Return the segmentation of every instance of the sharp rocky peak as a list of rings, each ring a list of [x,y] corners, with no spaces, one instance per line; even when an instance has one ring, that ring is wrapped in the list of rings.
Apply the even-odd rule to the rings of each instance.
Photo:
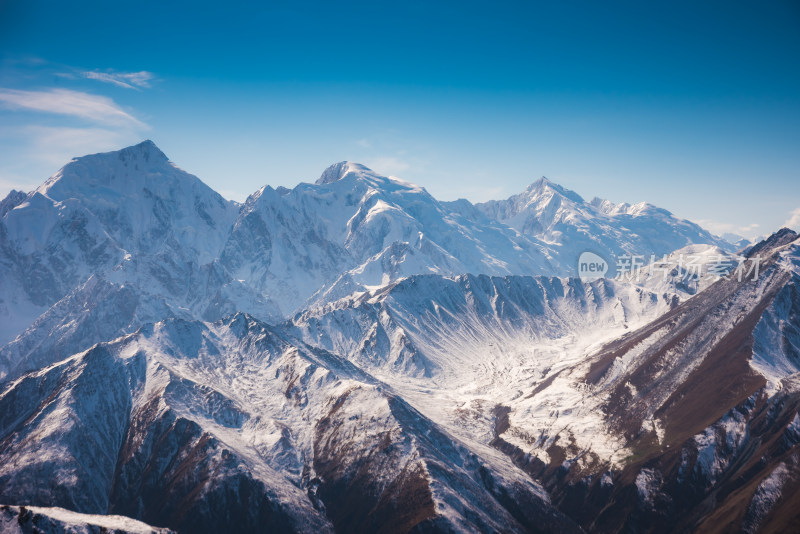
[[[4,217],[6,213],[10,211],[23,202],[27,197],[27,193],[11,189],[11,191],[4,199],[0,200],[0,220]]]
[[[120,159],[142,159],[146,161],[156,161],[167,162],[168,160],[167,156],[159,149],[153,141],[149,140],[146,140],[138,144],[119,150],[118,153]]]
[[[783,247],[800,239],[800,235],[789,228],[784,227],[773,233],[773,234],[746,250],[746,256],[751,257],[758,255],[769,255],[779,248]]]
[[[531,184],[525,191],[530,195],[540,195],[549,190],[550,191],[560,195],[578,203],[584,203],[583,198],[572,190],[567,189],[544,176],[543,176]]]

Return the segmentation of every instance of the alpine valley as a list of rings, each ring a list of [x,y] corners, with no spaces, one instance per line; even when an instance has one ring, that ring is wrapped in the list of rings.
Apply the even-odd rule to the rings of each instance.
[[[480,203],[438,201],[423,188],[346,161],[328,167],[317,181],[290,189],[265,186],[241,204],[226,200],[196,177],[179,169],[150,141],[118,151],[75,158],[32,193],[12,191],[0,204],[0,529],[4,532],[554,532],[795,532],[800,522],[800,236],[786,228],[742,249],[654,205],[588,201],[543,177],[510,199]],[[579,256],[588,250],[611,264],[625,255],[648,259],[636,276],[578,278]]]

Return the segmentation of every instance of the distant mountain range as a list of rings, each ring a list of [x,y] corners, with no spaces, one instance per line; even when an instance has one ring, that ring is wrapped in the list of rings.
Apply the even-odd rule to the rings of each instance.
[[[0,527],[43,520],[54,533],[96,524],[133,532],[155,525],[183,532],[560,532],[786,531],[800,521],[800,295],[800,236],[785,229],[734,256],[736,246],[653,205],[589,201],[543,178],[510,199],[479,204],[438,201],[423,188],[346,161],[328,167],[317,181],[290,189],[265,187],[238,205],[173,165],[151,141],[119,151],[76,158],[32,193],[13,192],[0,203],[0,505]],[[589,250],[612,262],[623,255],[659,258],[635,279],[583,281],[576,277],[578,257]],[[688,254],[704,265],[759,261],[759,276],[701,277],[682,261]]]
[[[732,246],[689,222],[647,204],[615,206],[607,202],[584,203],[577,195],[541,178],[523,193],[508,200],[472,206],[468,201],[440,202],[418,186],[393,178],[383,177],[358,164],[343,162],[329,167],[315,184],[301,184],[292,189],[264,187],[240,205],[226,200],[195,177],[178,169],[150,140],[120,151],[76,158],[36,190],[27,194],[14,191],[0,203],[0,276],[0,344],[12,340],[53,305],[93,277],[153,294],[147,305],[157,304],[156,316],[168,308],[174,316],[218,319],[237,310],[269,321],[322,301],[329,301],[414,274],[575,275],[578,256],[586,249],[606,254],[610,262],[617,254],[662,255],[691,244],[712,244],[731,251]]]

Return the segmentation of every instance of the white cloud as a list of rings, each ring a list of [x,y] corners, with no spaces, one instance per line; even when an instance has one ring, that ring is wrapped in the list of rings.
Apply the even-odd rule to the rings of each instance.
[[[91,153],[115,150],[140,141],[139,137],[135,132],[123,130],[113,130],[105,128],[81,128],[61,127],[27,126],[23,131],[30,141],[30,150],[31,156],[58,169],[73,158]]]
[[[372,148],[372,146],[368,139],[364,138],[365,139],[360,139],[355,142],[360,147],[368,149]]]
[[[53,89],[46,91],[29,91],[0,88],[0,103],[11,109],[27,110],[71,116],[110,126],[118,126],[142,128],[148,128],[145,124],[126,112],[111,99],[103,96],[63,89]]]
[[[151,81],[155,79],[154,73],[143,71],[127,73],[110,71],[108,72],[95,71],[89,71],[81,72],[81,75],[86,78],[113,84],[117,86],[129,89],[134,89],[138,90],[142,88],[147,88],[151,87]]]
[[[796,231],[800,231],[800,208],[796,208],[789,214],[789,218],[784,222],[782,226],[792,229]]]
[[[728,233],[741,235],[750,238],[755,237],[758,233],[759,224],[755,223],[747,225],[739,225],[731,223],[705,219],[700,219],[695,222],[715,235],[720,235]]]

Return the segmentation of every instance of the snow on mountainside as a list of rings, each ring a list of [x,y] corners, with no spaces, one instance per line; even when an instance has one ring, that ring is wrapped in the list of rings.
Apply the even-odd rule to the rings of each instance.
[[[666,284],[652,279],[642,281],[659,289],[655,294],[633,284],[603,280],[584,285],[573,279],[415,276],[383,288],[309,310],[294,317],[288,328],[307,343],[341,354],[389,384],[420,411],[466,441],[493,445],[551,490],[560,507],[589,530],[603,532],[653,530],[663,532],[719,522],[702,504],[706,496],[727,494],[740,483],[729,485],[735,472],[746,487],[724,505],[740,514],[752,508],[752,518],[733,515],[722,522],[728,529],[756,531],[768,524],[789,524],[798,500],[784,497],[800,484],[800,388],[800,317],[798,287],[800,280],[800,238],[785,229],[750,251],[751,256],[764,255],[759,280],[728,276],[712,285],[685,286],[686,273],[678,272]],[[683,251],[707,258],[717,256],[720,249],[692,247]]]
[[[800,314],[797,309],[800,278],[800,236],[785,228],[751,249],[750,258],[762,258],[759,278],[733,276],[724,278],[646,326],[617,339],[567,372],[585,393],[583,404],[601,413],[609,429],[624,441],[631,454],[616,464],[600,458],[588,461],[577,443],[562,442],[548,451],[549,461],[541,464],[527,462],[522,454],[533,445],[513,430],[527,423],[526,413],[510,414],[507,431],[501,435],[503,448],[550,489],[563,511],[602,532],[634,531],[755,532],[790,531],[800,518],[797,489],[800,485],[800,383]],[[546,387],[531,400],[541,402],[549,392]]]
[[[715,245],[690,245],[676,250],[669,254],[653,258],[653,262],[642,266],[639,272],[628,272],[623,274],[618,278],[641,286],[655,293],[673,293],[685,298],[696,294],[730,273],[740,264],[742,257],[727,252]]]
[[[615,258],[624,255],[640,255],[649,260],[651,254],[661,257],[687,245],[698,244],[714,245],[730,252],[735,248],[725,240],[715,237],[694,223],[673,216],[670,212],[644,202],[632,205],[626,203],[618,204],[596,198],[589,202],[584,201],[578,194],[542,177],[523,192],[507,199],[476,204],[475,208],[487,216],[506,224],[529,236],[537,238],[553,246],[561,266],[569,270],[565,274],[574,275],[578,257],[582,251],[589,250],[601,254],[613,265]]]
[[[579,251],[567,237],[564,244],[546,243],[534,236],[524,235],[501,222],[508,213],[496,210],[496,221],[465,201],[441,204],[422,188],[394,178],[383,177],[356,163],[344,162],[329,167],[315,184],[301,184],[292,190],[266,187],[254,194],[242,206],[226,201],[196,178],[175,167],[151,141],[118,151],[76,158],[24,199],[17,191],[1,202],[0,236],[0,344],[8,343],[32,325],[35,319],[96,275],[116,285],[137,288],[143,302],[156,301],[168,307],[172,316],[214,320],[234,311],[245,311],[267,321],[317,302],[328,302],[414,274],[571,274]],[[629,249],[626,231],[605,226],[600,228],[611,251]],[[667,216],[657,234],[681,233],[662,226],[689,224]],[[699,233],[674,244],[711,243],[708,235]],[[636,251],[657,254],[664,247],[642,244]],[[540,184],[541,191],[565,191],[557,186]],[[576,203],[579,197],[566,191],[565,202]],[[578,226],[560,230],[566,237]],[[570,217],[562,218],[565,224],[579,224]],[[64,317],[61,322],[68,325],[73,318]],[[134,325],[117,333],[131,332]]]
[[[431,418],[444,423],[464,438],[482,437],[487,445],[494,436],[495,410],[500,404],[528,405],[526,393],[552,383],[564,369],[581,361],[603,343],[670,310],[677,299],[675,294],[654,294],[636,286],[603,279],[585,285],[576,279],[510,276],[505,278],[465,275],[453,278],[428,275],[411,277],[385,288],[306,311],[292,319],[292,332],[309,344],[347,357],[355,364],[391,384],[416,407]],[[608,455],[620,447],[612,435],[604,445],[605,423],[597,413],[574,406],[572,417],[552,418],[552,406],[573,404],[582,394],[564,389],[533,413],[527,413],[523,425],[526,435],[539,435],[543,443],[554,440],[553,425],[588,449],[590,445]]]
[[[240,285],[215,264],[238,212],[238,206],[225,200],[195,177],[176,168],[150,141],[116,152],[87,156],[73,160],[43,185],[5,213],[0,223],[0,342],[8,342],[32,323],[43,312],[95,275],[123,284],[131,284],[166,301],[177,315],[183,307],[201,317],[241,294]],[[261,302],[260,307],[246,311],[268,313],[276,307]],[[227,313],[247,307],[245,302],[228,308]],[[197,286],[207,291],[198,294]]]
[[[75,159],[38,188],[34,194],[42,195],[56,204],[60,202],[77,202],[82,208],[89,208],[107,233],[130,254],[143,253],[175,247],[201,264],[209,263],[219,256],[224,240],[238,210],[235,204],[222,198],[197,178],[179,169],[149,140],[138,145],[115,152],[94,155]],[[48,234],[48,228],[35,229],[28,227],[30,233]]]
[[[111,532],[118,534],[171,534],[172,530],[153,527],[124,516],[115,516],[83,514],[56,507],[18,506],[0,505],[0,531],[7,534],[101,534]]]
[[[27,194],[20,191],[12,190],[0,203],[0,220],[4,217],[7,212],[13,209],[20,204],[27,198]]]
[[[85,513],[117,513],[188,532],[252,531],[297,532],[405,531],[416,528],[422,531],[579,531],[550,505],[545,493],[507,460],[489,448],[476,453],[410,407],[389,388],[351,364],[327,352],[310,349],[241,313],[225,321],[214,324],[176,320],[158,323],[5,384],[0,391],[0,494],[5,501],[49,503]]]
[[[440,202],[420,187],[347,161],[330,166],[317,181],[289,189],[264,187],[240,205],[227,200],[175,165],[150,141],[119,151],[76,158],[31,194],[13,192],[0,203],[0,503],[57,506],[88,514],[120,514],[186,532],[249,531],[392,532],[575,532],[576,524],[595,532],[685,529],[758,531],[792,524],[800,487],[800,296],[800,240],[786,229],[746,251],[766,258],[755,282],[699,276],[736,268],[730,245],[654,206],[591,201],[544,179],[509,200],[473,205],[467,201]],[[558,278],[575,274],[578,256],[587,249],[613,259],[627,253],[652,263],[627,280]],[[21,509],[9,508],[5,517],[24,518]]]
[[[359,164],[342,162],[328,168],[315,184],[301,184],[291,190],[266,187],[246,200],[222,257],[223,264],[258,290],[278,299],[284,313],[295,311],[317,292],[323,299],[332,300],[370,286],[378,286],[412,274],[426,273],[455,274],[470,272],[492,274],[524,274],[552,271],[548,249],[535,240],[524,238],[509,228],[483,221],[477,223],[447,209],[421,187],[393,178],[384,177]]]

